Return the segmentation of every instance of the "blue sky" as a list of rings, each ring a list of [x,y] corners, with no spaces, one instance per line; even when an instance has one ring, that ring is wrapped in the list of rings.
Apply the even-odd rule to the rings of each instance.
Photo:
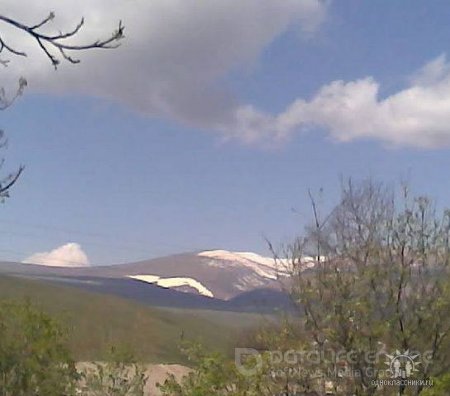
[[[445,114],[450,112],[447,90],[449,70],[445,56],[450,46],[449,6],[444,1],[423,2],[355,1],[319,3],[311,9],[312,0],[293,20],[282,19],[268,31],[244,41],[236,55],[231,48],[228,57],[214,64],[214,57],[226,56],[212,51],[203,58],[200,46],[209,29],[208,12],[193,15],[186,11],[180,18],[193,18],[196,29],[205,29],[204,35],[193,35],[173,62],[179,62],[169,76],[158,70],[158,56],[170,66],[171,50],[180,51],[179,36],[169,37],[164,52],[137,35],[147,26],[130,15],[124,22],[130,31],[119,52],[90,55],[77,67],[63,65],[57,73],[36,53],[36,64],[31,58],[15,67],[29,79],[30,86],[23,97],[2,114],[1,125],[9,139],[4,172],[24,163],[27,169],[0,210],[0,256],[6,260],[22,260],[37,252],[47,252],[71,242],[79,244],[92,265],[125,262],[179,252],[218,248],[267,253],[264,235],[277,243],[289,241],[310,219],[307,191],[324,188],[324,207],[329,207],[337,198],[340,176],[371,177],[391,183],[408,178],[415,190],[435,197],[441,206],[450,202],[450,185],[445,178],[450,167],[450,124],[446,133]],[[232,48],[238,38],[228,35],[213,36],[205,45]],[[228,32],[242,28],[242,24],[255,23],[251,15],[237,20],[227,19]],[[374,85],[378,85],[377,104],[359,105],[359,94],[369,98]],[[151,61],[127,65],[124,56],[141,58],[143,50]],[[318,93],[334,81],[340,81],[325,98]],[[153,88],[164,80],[169,93],[164,96]],[[382,100],[392,103],[392,116],[388,121]],[[206,69],[192,72],[195,85],[190,86],[190,67]],[[110,63],[114,57],[121,58],[121,68]],[[94,74],[92,67],[97,61],[102,75]],[[289,112],[290,105],[300,100],[297,110]],[[77,77],[90,84],[79,88]],[[117,90],[107,86],[117,80]],[[410,121],[411,111],[420,115]],[[422,114],[421,106],[432,109]],[[143,73],[134,80],[131,73]],[[120,14],[120,1],[115,10]],[[182,25],[173,24],[171,31]],[[207,82],[203,87],[202,72]]]

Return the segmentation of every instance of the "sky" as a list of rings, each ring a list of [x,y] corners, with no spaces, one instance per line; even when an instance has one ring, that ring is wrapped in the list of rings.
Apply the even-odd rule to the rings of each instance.
[[[206,2],[194,0],[41,0],[30,4],[24,0],[4,0],[1,14],[33,25],[54,10],[57,17],[42,31],[69,30],[83,15],[87,24],[72,43],[87,42],[109,35],[122,19],[126,36],[119,49],[78,54],[81,64],[62,63],[56,72],[31,37],[1,24],[1,37],[28,53],[25,59],[3,52],[0,59],[10,59],[9,67],[2,69],[2,85],[12,94],[21,75],[29,82],[23,96],[1,113],[0,126],[8,137],[3,175],[25,164],[25,171],[0,209],[0,259],[61,265],[99,265],[129,262],[182,252],[212,249],[224,249],[269,254],[265,237],[277,245],[291,241],[311,219],[308,190],[316,194],[323,188],[322,209],[330,208],[339,196],[340,177],[371,178],[393,184],[407,180],[416,192],[428,194],[442,206],[450,205],[450,183],[446,183],[450,160],[450,9],[446,1],[411,1],[217,0]]]

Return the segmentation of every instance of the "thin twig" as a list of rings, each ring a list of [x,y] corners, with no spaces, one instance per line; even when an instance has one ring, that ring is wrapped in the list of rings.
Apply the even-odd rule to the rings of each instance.
[[[108,37],[104,39],[99,39],[93,42],[77,45],[66,44],[65,40],[76,36],[85,24],[84,17],[71,31],[65,32],[60,32],[55,35],[51,35],[45,34],[38,30],[53,20],[56,16],[52,11],[47,17],[37,24],[30,26],[8,17],[0,15],[0,21],[1,21],[23,31],[33,37],[52,64],[56,69],[61,62],[53,52],[52,49],[57,50],[60,54],[62,58],[71,63],[76,64],[80,62],[80,60],[69,55],[66,51],[80,51],[94,49],[111,49],[116,48],[120,45],[119,41],[124,37],[124,27],[121,20],[117,29]],[[2,37],[0,37],[0,53],[6,51],[14,55],[24,57],[28,55],[24,52],[14,48],[10,45],[6,43]]]

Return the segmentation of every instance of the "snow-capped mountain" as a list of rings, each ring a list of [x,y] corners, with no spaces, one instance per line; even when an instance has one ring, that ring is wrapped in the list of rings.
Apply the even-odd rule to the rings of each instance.
[[[252,291],[256,289],[280,290],[280,279],[287,276],[276,264],[272,258],[263,256],[250,252],[235,252],[224,250],[208,250],[194,253],[180,254],[133,263],[105,266],[96,266],[77,268],[47,267],[48,266],[13,263],[6,263],[0,264],[0,272],[24,275],[50,279],[56,277],[68,279],[85,277],[94,278],[118,278],[130,280],[130,284],[137,282],[217,299],[226,300],[231,299],[242,293]]]
[[[221,299],[230,299],[241,293],[262,288],[280,289],[278,278],[286,275],[278,269],[273,259],[249,252],[234,252],[223,250],[210,250],[200,252],[173,256],[122,266],[128,270],[127,277],[169,288]]]
[[[249,252],[234,252],[223,250],[212,250],[210,251],[205,251],[198,253],[199,257],[209,258],[210,260],[209,264],[212,266],[221,268],[233,266],[237,267],[242,266],[250,269],[262,277],[275,280],[279,276],[275,265],[275,261],[271,258],[261,256],[255,253]]]

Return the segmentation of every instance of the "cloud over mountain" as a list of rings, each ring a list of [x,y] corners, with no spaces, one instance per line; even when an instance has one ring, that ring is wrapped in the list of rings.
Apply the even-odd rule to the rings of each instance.
[[[78,243],[67,243],[48,252],[42,252],[36,253],[23,260],[23,263],[49,266],[72,267],[85,267],[89,266],[89,261],[87,256]]]

